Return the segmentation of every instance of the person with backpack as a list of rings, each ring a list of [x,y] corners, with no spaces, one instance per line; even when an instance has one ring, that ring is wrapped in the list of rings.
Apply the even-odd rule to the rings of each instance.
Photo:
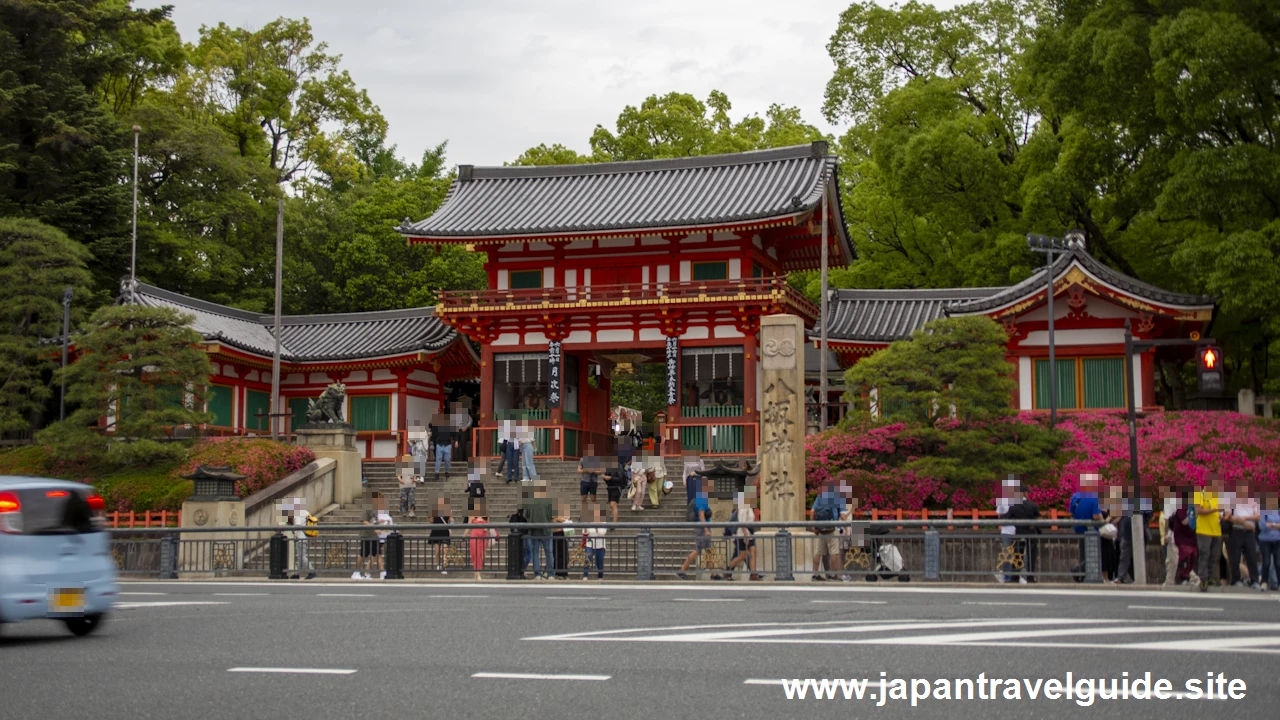
[[[616,523],[618,519],[618,505],[621,500],[623,490],[627,487],[627,470],[619,468],[608,468],[605,472],[607,499],[610,507],[611,521]]]
[[[676,575],[682,580],[688,580],[689,578],[686,572],[697,560],[700,554],[711,547],[710,528],[698,527],[693,530],[695,542],[695,548],[686,558]],[[694,499],[688,503],[686,510],[686,522],[701,523],[711,523],[711,510],[707,493],[699,488]]]
[[[749,580],[754,581],[763,580],[762,576],[756,573],[756,549],[753,528],[738,525],[725,529],[725,534],[733,538],[735,554],[728,564],[723,579],[732,581],[735,568],[744,563],[750,573]],[[756,513],[745,493],[740,491],[737,496],[736,506],[730,517],[731,523],[751,523],[756,521]],[[716,575],[712,575],[713,580],[722,578]]]
[[[316,576],[313,565],[310,559],[310,538],[318,536],[318,530],[306,529],[295,530],[295,571],[290,579],[298,579],[303,570],[307,571],[306,579],[314,579]],[[301,498],[292,499],[293,511],[291,518],[291,524],[300,528],[318,525],[318,519],[311,515],[305,508],[305,501]]]
[[[483,506],[486,495],[486,490],[482,479],[488,473],[481,458],[471,458],[466,491],[468,498],[468,512],[474,512],[478,506]]]
[[[1080,476],[1079,490],[1072,495],[1069,502],[1069,510],[1073,519],[1101,521],[1103,517],[1097,492],[1099,475],[1091,473],[1085,473]],[[1086,546],[1085,539],[1081,537],[1079,544],[1078,564],[1072,569],[1076,582],[1083,582],[1086,563]],[[1074,525],[1074,533],[1081,535],[1085,534],[1089,526],[1083,525]]]
[[[811,529],[815,535],[815,545],[812,581],[839,580],[837,568],[840,564],[840,555],[839,540],[834,527],[816,527]],[[848,509],[847,504],[834,478],[828,478],[815,499],[811,509],[811,519],[815,522],[829,522],[847,519]],[[821,570],[823,557],[826,557],[828,574],[823,577]]]

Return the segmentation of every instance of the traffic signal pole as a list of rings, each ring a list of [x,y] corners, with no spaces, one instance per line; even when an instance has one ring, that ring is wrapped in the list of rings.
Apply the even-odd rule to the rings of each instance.
[[[1127,399],[1127,407],[1133,511],[1131,526],[1135,584],[1145,584],[1146,576],[1145,549],[1145,527],[1141,517],[1141,486],[1139,470],[1138,443],[1136,428],[1136,414],[1134,368],[1134,356],[1149,349],[1165,346],[1206,346],[1205,351],[1215,353],[1213,361],[1215,365],[1220,363],[1220,352],[1215,349],[1215,341],[1211,339],[1167,339],[1135,341],[1132,332],[1130,319],[1126,319],[1124,324],[1125,360],[1124,374]],[[1203,358],[1197,357],[1197,363],[1203,363]]]

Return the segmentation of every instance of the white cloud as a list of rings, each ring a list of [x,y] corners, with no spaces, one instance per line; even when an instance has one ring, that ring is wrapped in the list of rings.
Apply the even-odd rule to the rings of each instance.
[[[227,24],[260,27],[278,16],[310,18],[316,38],[343,56],[343,65],[381,108],[390,123],[390,140],[403,156],[415,161],[425,149],[448,139],[450,162],[497,166],[539,143],[561,143],[584,152],[595,124],[611,127],[624,105],[637,104],[650,94],[683,91],[704,99],[713,88],[725,92],[734,104],[733,117],[764,113],[770,103],[799,106],[807,120],[832,133],[820,114],[825,85],[833,69],[825,47],[847,0],[652,0],[643,3],[562,1],[476,0],[467,3],[403,0],[370,0],[356,4],[334,0],[177,0],[172,16],[185,40],[195,42],[201,25]]]

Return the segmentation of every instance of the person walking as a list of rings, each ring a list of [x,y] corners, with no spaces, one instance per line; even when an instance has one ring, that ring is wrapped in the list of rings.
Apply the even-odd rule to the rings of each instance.
[[[1221,482],[1215,474],[1211,474],[1205,486],[1194,493],[1193,502],[1196,512],[1196,526],[1198,561],[1197,574],[1200,581],[1200,592],[1207,592],[1209,585],[1219,583],[1219,559],[1222,554],[1222,540],[1221,517],[1223,510],[1220,506],[1222,487]]]
[[[548,579],[554,570],[554,554],[551,531],[546,525],[551,524],[554,512],[552,502],[548,497],[545,483],[538,481],[534,484],[533,496],[525,503],[525,515],[530,523],[544,526],[529,528],[530,548],[533,559],[533,568],[535,579]]]
[[[605,477],[607,496],[612,522],[618,522],[618,506],[621,501],[622,494],[628,483],[628,479],[626,470],[614,467],[605,470]]]
[[[1258,577],[1259,582],[1265,584],[1273,592],[1280,590],[1280,500],[1273,491],[1265,494],[1259,521],[1260,534],[1259,538],[1261,565]]]
[[[468,482],[466,489],[468,500],[468,513],[474,513],[478,506],[482,506],[486,497],[486,490],[483,480],[488,471],[481,458],[474,458],[469,461]]]
[[[648,475],[644,465],[643,461],[637,458],[630,464],[631,487],[629,491],[629,496],[631,499],[631,511],[639,511],[643,509],[643,501],[648,482]]]
[[[1234,501],[1227,519],[1231,526],[1231,532],[1228,542],[1228,560],[1231,584],[1235,586],[1248,586],[1258,590],[1263,590],[1258,573],[1257,523],[1260,519],[1260,508],[1247,483],[1242,481],[1237,483]],[[1243,554],[1249,577],[1248,583],[1243,579],[1241,571],[1241,558]]]
[[[447,526],[453,522],[451,514],[449,499],[446,495],[436,500],[436,505],[431,524],[441,526],[432,529],[428,538],[428,544],[431,548],[437,571],[443,575],[448,573],[447,566],[448,549],[451,543],[451,534]]]
[[[577,470],[580,478],[579,486],[581,507],[585,517],[588,504],[588,497],[593,505],[597,503],[597,497],[600,473],[603,469],[598,458],[595,454],[594,445],[588,444],[586,448],[586,454],[580,459]]]
[[[687,570],[696,563],[701,553],[711,547],[710,529],[705,527],[698,527],[693,530],[695,542],[695,548],[685,559],[677,575],[682,580],[688,580]],[[712,514],[707,493],[699,489],[694,499],[688,505],[686,509],[686,522],[710,523]]]
[[[606,544],[605,537],[609,528],[597,527],[591,527],[582,529],[583,538],[582,545],[584,553],[583,580],[588,579],[590,567],[594,564],[597,571],[597,580],[604,580],[604,560]],[[584,523],[600,523],[600,508],[598,504],[593,504],[590,508],[590,515],[584,515]]]
[[[497,534],[493,528],[472,527],[468,530],[469,542],[469,552],[475,580],[481,580],[484,567],[484,557],[490,544]],[[472,525],[484,525],[488,523],[488,519],[481,502],[478,514],[472,515],[467,522]]]
[[[659,501],[662,487],[666,479],[665,464],[661,455],[656,453],[644,453],[643,460],[646,471],[646,480],[651,507],[655,509],[659,508]],[[661,448],[661,443],[655,442],[655,448]]]
[[[410,518],[416,517],[416,488],[414,475],[413,456],[406,455],[401,458],[397,472],[397,476],[399,487],[399,513]]]
[[[726,528],[726,533],[731,533],[733,538],[734,556],[727,565],[724,579],[732,582],[735,569],[740,565],[745,564],[750,574],[748,578],[752,581],[759,581],[763,579],[756,571],[756,549],[754,535],[756,530],[742,525]],[[755,509],[748,500],[745,492],[739,492],[736,505],[729,522],[738,523],[752,523],[756,521]],[[717,579],[713,574],[712,579]]]
[[[686,492],[686,504],[694,500],[701,485],[701,473],[705,471],[705,464],[702,458],[695,451],[685,450],[682,454],[682,477]]]
[[[521,478],[520,473],[520,438],[512,421],[507,420],[503,422],[504,447],[504,455],[502,463],[506,465],[506,483],[518,482]]]
[[[420,482],[425,477],[427,464],[429,456],[428,447],[428,431],[421,421],[415,420],[408,434],[409,444],[409,451],[414,463],[415,474]]]

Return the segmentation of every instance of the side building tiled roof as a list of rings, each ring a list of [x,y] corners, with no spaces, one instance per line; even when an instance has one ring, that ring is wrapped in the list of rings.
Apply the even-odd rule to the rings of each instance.
[[[281,316],[281,358],[291,362],[332,361],[379,357],[419,351],[434,352],[444,349],[456,338],[456,331],[440,322],[431,307],[400,310],[324,315]],[[273,316],[237,309],[167,291],[150,285],[140,284],[127,301],[151,307],[170,307],[193,316],[192,328],[208,341],[215,341],[253,354],[269,356],[274,353]]]
[[[848,342],[885,343],[908,338],[923,325],[944,315],[949,306],[988,297],[1005,289],[998,288],[918,289],[860,289],[832,291],[829,307],[830,324],[828,330],[828,340]],[[820,336],[820,329],[815,329],[810,336],[815,338]]]
[[[1083,249],[1078,246],[1056,259],[1053,266],[1053,276],[1056,283],[1075,263],[1091,275],[1121,291],[1160,305],[1182,308],[1208,308],[1216,304],[1213,297],[1172,292],[1141,281],[1114,270],[1096,259]],[[997,293],[956,305],[950,308],[949,313],[955,315],[984,313],[1013,303],[1044,288],[1047,281],[1046,268],[1042,267],[1028,278]]]
[[[480,167],[462,165],[443,205],[427,219],[402,224],[398,230],[409,237],[438,238],[492,237],[671,228],[725,224],[795,215],[813,210],[820,202],[824,185],[833,182],[837,162],[824,141],[811,144],[732,154],[643,161],[550,166]],[[834,229],[853,257],[845,227]]]

